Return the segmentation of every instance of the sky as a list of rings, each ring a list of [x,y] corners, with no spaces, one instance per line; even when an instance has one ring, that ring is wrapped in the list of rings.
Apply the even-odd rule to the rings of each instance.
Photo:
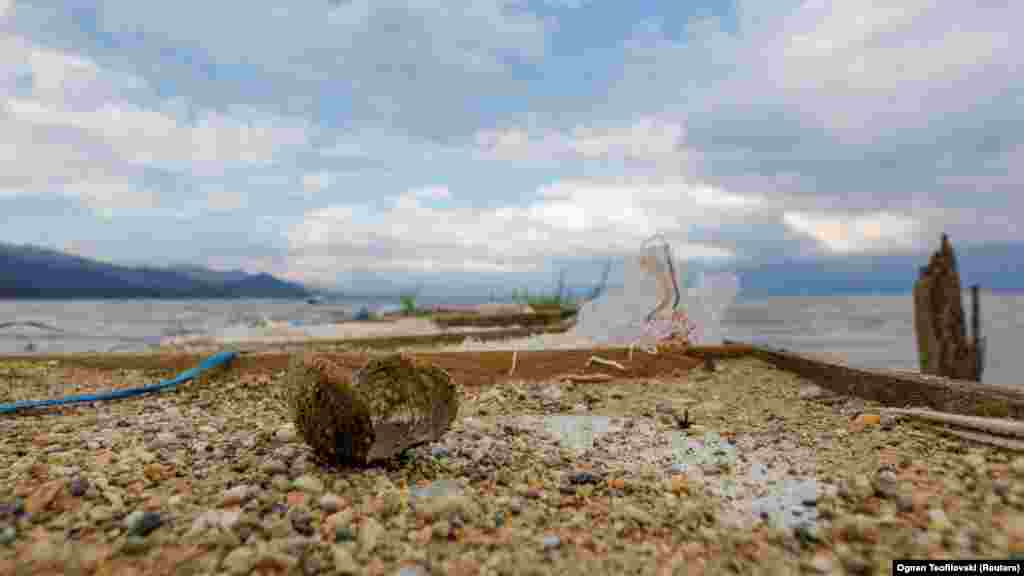
[[[1024,3],[1009,0],[966,2],[693,1],[517,0],[241,2],[103,0],[52,2],[0,1],[0,241],[41,245],[111,262],[162,264],[185,263],[269,273],[316,286],[353,287],[444,278],[449,282],[510,281],[529,287],[550,285],[552,271],[566,266],[570,281],[600,272],[589,264],[635,252],[647,237],[663,233],[679,258],[722,263],[935,249],[943,231],[957,243],[1024,242],[1018,223],[1024,199],[1024,39],[1013,31],[1024,18]]]

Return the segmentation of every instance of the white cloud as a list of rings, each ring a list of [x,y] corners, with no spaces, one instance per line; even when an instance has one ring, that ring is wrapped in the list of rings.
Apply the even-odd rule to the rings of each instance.
[[[698,206],[707,207],[737,207],[754,206],[760,204],[764,199],[760,197],[735,195],[706,185],[692,187],[688,191],[689,196],[695,201]]]
[[[526,206],[508,205],[486,210],[455,206],[439,208],[422,205],[421,198],[448,198],[443,187],[414,189],[395,198],[392,208],[373,215],[363,206],[338,205],[309,212],[304,219],[289,230],[288,237],[296,269],[306,265],[311,273],[327,277],[352,269],[396,270],[411,269],[444,272],[523,272],[537,269],[552,257],[586,257],[611,252],[624,253],[634,251],[644,240],[657,232],[665,232],[681,258],[720,258],[733,256],[729,249],[686,242],[685,232],[690,224],[713,220],[716,209],[722,219],[741,207],[721,203],[714,210],[695,210],[699,203],[688,198],[682,189],[638,183],[563,180],[539,188],[536,200]]]
[[[914,247],[920,239],[918,222],[912,218],[884,212],[862,215],[851,218],[838,217],[827,214],[814,214],[795,212],[785,212],[782,221],[793,231],[807,235],[815,239],[831,252],[841,254],[894,249],[905,249]]]
[[[293,248],[304,246],[328,246],[334,243],[351,242],[355,240],[347,232],[353,223],[352,218],[355,212],[352,207],[337,205],[312,211],[307,214],[302,226],[294,227],[288,233],[289,240]]]
[[[798,1],[789,9],[749,0],[738,2],[739,30],[726,29],[713,17],[684,23],[685,40],[675,40],[676,22],[655,15],[625,42],[609,37],[608,48],[570,58],[546,58],[548,42],[561,23],[541,18],[520,0],[457,1],[446,5],[362,0],[260,7],[238,1],[150,6],[124,0],[102,0],[95,6],[101,32],[118,36],[131,50],[91,46],[83,34],[61,34],[62,26],[80,26],[58,8],[0,2],[0,85],[0,195],[64,194],[113,219],[118,210],[175,210],[189,220],[214,212],[248,211],[232,233],[243,243],[254,221],[271,234],[285,228],[293,255],[288,274],[328,274],[344,268],[494,271],[530,269],[553,257],[631,250],[655,231],[670,232],[680,254],[698,256],[786,250],[818,243],[822,250],[843,253],[898,248],[946,227],[960,238],[1015,239],[1024,154],[1019,107],[1021,44],[1010,23],[1024,20],[1024,3],[974,3]],[[380,195],[403,190],[380,212],[374,207]],[[281,115],[296,101],[306,102],[299,118]],[[584,0],[550,0],[549,5],[581,8]],[[711,245],[686,244],[687,230]],[[532,90],[538,77],[547,78],[544,90]],[[246,25],[224,27],[246,13]],[[581,81],[578,70],[592,70],[591,80]],[[244,100],[266,109],[232,105]]]
[[[630,126],[601,130],[585,127],[577,127],[573,132],[573,137],[570,141],[570,147],[584,158],[599,158],[613,156],[640,159],[670,156],[678,152],[683,143],[684,127],[679,122],[665,121],[646,115]]]
[[[15,51],[0,60],[0,78],[11,78],[27,71],[32,77],[31,94],[13,95],[10,82],[0,82],[0,89],[7,85],[7,94],[0,92],[0,130],[5,135],[0,145],[0,186],[26,194],[58,193],[83,200],[84,204],[110,217],[116,210],[154,208],[158,206],[157,193],[141,181],[143,169],[156,168],[179,172],[191,178],[220,175],[235,165],[266,165],[279,160],[280,155],[306,145],[311,128],[308,122],[262,114],[252,110],[236,108],[226,113],[199,109],[193,121],[176,101],[157,101],[142,80],[104,69],[86,57],[36,46],[17,37],[0,35],[1,44]],[[153,103],[148,106],[127,100],[127,94],[148,95]],[[223,201],[237,206],[238,200],[219,197],[212,202],[214,209],[223,209]]]
[[[62,191],[63,195],[76,198],[103,220],[109,221],[119,215],[151,210],[159,206],[159,196],[155,191],[115,179],[99,179],[72,182],[67,184]]]
[[[860,142],[869,142],[869,135],[881,129],[924,128],[939,114],[960,112],[978,101],[995,97],[1006,87],[1005,64],[1020,61],[1021,42],[1005,25],[1024,16],[1024,8],[1018,3],[1009,3],[1004,7],[939,3],[928,1],[847,3],[816,0],[804,3],[788,17],[777,20],[781,24],[772,36],[752,34],[744,62],[758,64],[757,69],[744,76],[770,90],[775,86],[807,117]]]
[[[128,103],[108,103],[99,109],[79,111],[47,105],[38,100],[9,99],[8,108],[14,120],[41,126],[65,127],[83,130],[99,144],[109,146],[118,157],[128,163],[156,166],[202,174],[215,174],[230,163],[265,164],[273,162],[277,153],[284,147],[304,145],[306,141],[305,128],[301,126],[283,126],[271,119],[248,119],[241,115],[233,117],[207,111],[194,123],[187,123],[159,111],[141,108]]]
[[[323,92],[343,100],[357,122],[400,122],[406,127],[413,123],[438,128],[466,118],[467,85],[475,85],[474,90],[500,95],[514,83],[505,75],[510,62],[539,62],[546,50],[549,25],[519,0],[453,0],[445,3],[362,0],[289,4],[285,6],[255,5],[239,0],[225,0],[214,4],[189,0],[170,6],[148,8],[128,0],[99,0],[97,10],[100,32],[129,37],[143,35],[157,39],[162,45],[195,49],[220,66],[255,65],[268,89],[281,94],[281,100],[314,103]],[[242,14],[246,25],[231,26]]]
[[[847,3],[821,0],[796,1],[789,7],[746,0],[738,3],[739,31],[727,31],[711,20],[689,30],[692,37],[678,41],[658,25],[640,28],[624,46],[627,51],[624,71],[603,99],[624,118],[650,109],[665,117],[685,118],[684,149],[697,160],[689,164],[691,179],[746,197],[755,195],[796,215],[786,227],[817,231],[823,245],[839,250],[902,248],[902,243],[868,242],[846,215],[852,213],[911,214],[919,231],[940,232],[944,226],[968,241],[1024,239],[1001,215],[1019,213],[1024,174],[1013,157],[1024,123],[1017,104],[1024,89],[1019,71],[1024,60],[1024,42],[1007,23],[1024,20],[1024,4],[1009,1],[963,4],[924,1]],[[916,196],[926,197],[930,210],[918,210]],[[902,230],[895,221],[883,225],[883,229]],[[803,221],[800,216],[813,214],[825,219]],[[872,235],[871,225],[862,223],[865,238]]]
[[[645,161],[659,161],[685,155],[684,144],[685,128],[681,123],[650,116],[642,116],[631,124],[611,127],[578,126],[568,132],[534,130],[518,127],[490,130],[480,130],[475,135],[475,141],[478,151],[488,157],[507,161],[556,158],[569,156],[591,160],[600,160],[614,158]]]

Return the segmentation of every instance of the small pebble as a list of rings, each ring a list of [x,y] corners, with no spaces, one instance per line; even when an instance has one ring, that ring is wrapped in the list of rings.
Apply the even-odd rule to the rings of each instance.
[[[843,565],[849,574],[866,574],[871,570],[871,565],[868,561],[861,557],[856,555],[848,555],[842,559]]]
[[[304,475],[295,479],[291,487],[304,492],[318,494],[324,492],[324,483],[318,478],[311,475]]]
[[[553,550],[559,548],[561,545],[561,541],[559,536],[555,535],[547,535],[542,538],[542,546],[544,550]]]
[[[313,536],[315,529],[313,526],[313,518],[308,511],[298,508],[292,510],[291,521],[293,529],[298,533],[304,536]]]
[[[136,510],[126,517],[124,523],[129,535],[144,537],[151,533],[162,525],[163,521],[159,513],[157,512]]]
[[[893,429],[898,423],[898,416],[888,412],[881,414],[880,423],[882,429],[887,431]]]
[[[897,510],[904,513],[913,511],[914,507],[914,500],[912,495],[907,493],[899,493],[896,498],[896,502]]]
[[[79,477],[75,477],[69,484],[69,492],[74,497],[81,497],[85,495],[90,487],[89,483],[86,479]]]
[[[221,502],[222,506],[233,506],[242,504],[248,501],[251,497],[253,492],[250,486],[246,485],[238,485],[224,491],[222,495]]]
[[[177,437],[175,434],[168,432],[162,432],[157,434],[152,445],[157,448],[172,446],[177,442]]]
[[[929,528],[936,531],[944,531],[952,526],[944,510],[937,508],[933,508],[928,511],[929,524]]]
[[[7,545],[12,544],[16,540],[17,534],[16,529],[12,526],[5,526],[0,528],[0,545]]]
[[[307,555],[302,562],[302,570],[304,574],[311,575],[320,574],[324,568],[323,563],[320,558],[314,555]]]
[[[429,573],[424,567],[417,564],[418,565],[406,565],[401,567],[398,572],[396,576],[428,576]]]
[[[877,474],[875,481],[875,490],[878,495],[888,498],[892,498],[897,496],[899,488],[897,477],[895,473],[887,469],[883,469]]]
[[[1004,498],[1009,494],[1010,484],[1009,480],[1003,479],[998,479],[993,482],[992,489],[995,494],[1003,498]]]
[[[450,456],[450,451],[447,447],[443,446],[433,446],[431,449],[431,453],[432,457],[440,459]]]
[[[345,525],[337,525],[335,528],[335,542],[341,543],[355,541],[356,535],[350,526]]]
[[[288,467],[281,461],[277,459],[272,458],[264,461],[260,466],[260,470],[263,472],[271,475],[284,474],[288,471]]]
[[[803,400],[809,400],[818,398],[829,394],[817,385],[809,385],[800,389],[798,393],[798,397]]]
[[[318,503],[321,509],[330,514],[339,511],[344,505],[344,499],[337,495],[329,492],[321,497]]]
[[[815,542],[819,540],[819,530],[816,523],[807,521],[800,521],[794,528],[794,535],[802,542]]]
[[[570,484],[574,485],[595,484],[600,483],[600,478],[594,473],[587,471],[579,471],[571,474],[568,479]]]
[[[276,430],[274,435],[277,440],[283,443],[289,443],[294,442],[297,438],[297,434],[294,427],[290,425],[284,426]]]
[[[820,552],[814,556],[810,563],[810,567],[814,569],[817,572],[823,574],[831,574],[835,572],[835,558],[829,553]]]

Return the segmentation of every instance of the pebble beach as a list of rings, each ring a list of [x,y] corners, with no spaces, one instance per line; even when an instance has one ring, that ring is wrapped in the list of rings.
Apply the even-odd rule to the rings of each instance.
[[[499,385],[467,388],[456,422],[440,441],[415,448],[384,465],[363,469],[332,469],[319,464],[296,433],[276,393],[280,372],[227,372],[191,381],[171,391],[121,401],[69,406],[0,416],[0,574],[723,574],[888,574],[893,558],[1002,558],[1024,553],[1024,458],[1008,450],[971,443],[930,426],[884,415],[875,403],[833,395],[792,374],[749,357],[720,360],[715,367],[649,378],[625,378],[589,383],[509,378]],[[54,383],[75,381],[78,392],[142,385],[168,375],[134,369],[100,370],[44,361],[0,362],[0,401],[54,396]]]

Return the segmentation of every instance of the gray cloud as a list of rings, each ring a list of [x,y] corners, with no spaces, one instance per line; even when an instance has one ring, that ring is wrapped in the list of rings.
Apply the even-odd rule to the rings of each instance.
[[[675,228],[676,239],[754,259],[932,244],[941,230],[967,242],[1022,240],[1018,219],[1024,182],[1024,79],[1018,74],[1024,47],[1012,24],[1024,20],[1023,4],[788,2],[786,7],[749,0],[738,3],[736,20],[640,21],[626,41],[578,57],[558,53],[560,21],[552,19],[600,15],[601,3],[551,2],[555,7],[501,0],[449,3],[353,2],[255,5],[239,2],[155,4],[107,0],[96,3],[19,2],[12,18],[0,24],[0,95],[12,100],[0,109],[7,147],[0,141],[0,196],[67,188],[68,183],[92,183],[77,193],[99,209],[148,198],[176,214],[178,227],[154,233],[153,247],[188,241],[223,248],[220,256],[328,278],[341,269],[400,269],[423,261],[485,275],[489,267],[605,253],[658,229]],[[395,209],[396,198],[433,186],[450,188],[453,200],[423,199],[424,210]],[[19,43],[65,49],[89,65],[71,69],[60,58],[31,58]],[[363,209],[356,222],[320,219],[318,210]],[[125,233],[140,233],[158,217],[123,223]],[[54,105],[32,117],[31,97]],[[245,123],[267,129],[262,140],[245,132]],[[145,126],[158,127],[158,138],[136,138]],[[123,116],[105,116],[112,101]],[[470,241],[450,233],[456,225]]]

